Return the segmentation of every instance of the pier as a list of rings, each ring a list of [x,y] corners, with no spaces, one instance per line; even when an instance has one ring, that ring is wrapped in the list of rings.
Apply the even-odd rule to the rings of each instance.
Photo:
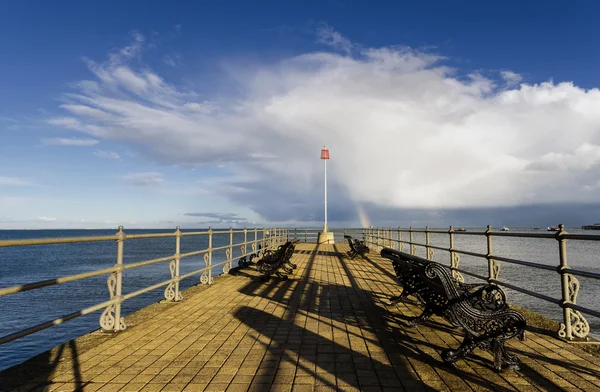
[[[562,225],[556,234],[504,232],[459,232],[449,230],[372,228],[337,231],[335,244],[316,244],[318,233],[305,229],[261,229],[190,232],[127,234],[121,227],[114,236],[28,239],[0,241],[0,248],[105,241],[116,241],[116,263],[113,267],[0,289],[0,297],[107,274],[108,300],[77,312],[0,337],[0,343],[9,342],[93,312],[103,310],[99,318],[100,330],[61,345],[0,373],[0,391],[21,391],[304,391],[347,390],[366,391],[461,390],[542,391],[569,390],[600,391],[600,358],[582,350],[581,344],[590,344],[589,326],[582,313],[597,316],[599,312],[575,304],[579,286],[575,275],[598,279],[597,274],[570,268],[567,262],[566,239],[599,241],[600,237],[567,233]],[[419,246],[430,261],[435,251],[448,252],[453,277],[464,280],[462,274],[514,289],[561,306],[565,318],[560,329],[550,330],[529,319],[525,341],[507,340],[508,351],[521,359],[520,370],[494,371],[492,355],[479,349],[453,367],[441,361],[440,354],[444,349],[458,347],[464,334],[442,318],[434,317],[418,327],[407,323],[423,309],[413,298],[394,305],[388,300],[402,291],[389,260],[378,255],[383,246],[416,253]],[[492,238],[496,236],[557,239],[560,258],[559,268],[492,254]],[[286,280],[273,277],[265,283],[252,265],[229,275],[234,263],[278,246],[291,238],[306,241],[297,245],[291,260],[297,267]],[[501,262],[552,271],[565,283],[562,301],[502,281],[497,263]],[[176,241],[174,255],[124,264],[128,241],[170,237]],[[126,294],[127,281],[123,282],[123,271],[168,263],[171,279]],[[121,303],[140,294],[163,288],[165,300],[126,316],[121,313]],[[457,235],[484,236],[489,252],[479,253],[453,247]],[[482,276],[459,268],[460,254],[486,259],[490,275]],[[371,250],[362,257],[348,257],[349,246],[341,239],[346,232],[364,239]],[[183,253],[182,239],[205,236],[207,248]],[[195,256],[203,257],[204,268],[180,274],[180,264]],[[449,248],[434,245],[429,237],[435,235],[449,236]],[[196,276],[201,283],[184,291],[179,288],[180,281]],[[219,276],[217,266],[225,273]]]
[[[275,278],[263,283],[251,268],[242,270],[236,275],[225,275],[195,293],[191,288],[182,301],[158,305],[156,311],[141,310],[146,314],[120,333],[90,335],[84,349],[78,347],[78,340],[63,345],[42,356],[0,373],[0,391],[75,391],[311,391],[346,390],[350,391],[485,390],[551,391],[558,390],[600,390],[600,367],[597,358],[547,332],[530,326],[524,343],[513,339],[508,342],[509,350],[521,358],[521,369],[494,372],[490,355],[479,349],[467,360],[458,361],[456,369],[444,364],[438,355],[442,349],[459,345],[460,332],[437,316],[419,327],[409,327],[406,320],[420,312],[418,305],[411,301],[390,306],[387,298],[400,292],[390,262],[372,251],[363,258],[347,258],[348,245],[340,243],[323,245],[304,243],[297,246],[292,260],[299,266],[286,281]]]

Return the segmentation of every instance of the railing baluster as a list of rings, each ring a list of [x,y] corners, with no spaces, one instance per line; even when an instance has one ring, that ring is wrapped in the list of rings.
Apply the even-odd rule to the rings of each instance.
[[[576,301],[580,286],[578,279],[574,276],[568,273],[570,269],[567,262],[567,248],[566,239],[562,237],[568,233],[564,229],[564,224],[559,224],[559,230],[556,234],[556,238],[559,243],[559,250],[560,264],[558,270],[561,277],[562,300],[560,304],[563,310],[563,323],[560,323],[558,333],[559,337],[569,340],[576,338],[587,340],[590,329],[588,322],[580,312],[565,306],[569,304],[576,304]]]
[[[202,274],[200,278],[201,283],[206,284],[211,284],[215,281],[212,276],[212,253],[213,235],[213,231],[211,226],[209,226],[208,235],[209,236],[208,241],[208,246],[207,251],[204,255],[204,260],[206,269]]]
[[[409,226],[409,246],[410,254],[412,255],[416,255],[416,247],[413,243],[413,237],[412,226]]]
[[[165,299],[176,302],[182,300],[183,297],[179,290],[180,268],[180,249],[181,233],[180,228],[178,225],[175,232],[176,238],[176,251],[174,259],[169,263],[169,267],[171,275],[171,283],[169,283],[165,289],[164,293]]]
[[[491,225],[488,225],[485,234],[487,238],[487,253],[486,257],[488,261],[488,283],[492,283],[498,279],[500,266],[497,261],[493,259],[492,235]]]
[[[116,332],[124,330],[127,328],[124,319],[121,315],[121,305],[123,301],[122,290],[123,261],[124,243],[126,236],[123,230],[123,226],[119,226],[119,230],[116,234],[117,248],[117,258],[115,268],[117,269],[111,274],[107,280],[107,284],[109,291],[110,299],[116,302],[107,307],[100,316],[100,325],[103,330]]]
[[[402,227],[398,226],[398,249],[399,251],[403,251],[404,249],[404,244],[401,242],[400,242],[402,239],[402,235],[401,228]]]
[[[464,278],[458,270],[460,258],[460,255],[454,251],[454,231],[453,226],[450,226],[449,232],[450,242],[450,246],[449,250],[450,254],[450,260],[451,270],[453,277],[461,282],[464,282]]]
[[[229,236],[229,246],[227,250],[226,248],[226,261],[227,261],[223,266],[223,273],[225,274],[229,273],[229,272],[233,266],[232,264],[233,262],[233,230],[231,226],[230,225]]]
[[[247,260],[248,260],[247,251],[247,229],[248,228],[244,227],[244,240],[242,253],[246,259]]]
[[[429,228],[427,225],[425,228],[426,249],[426,259],[428,260],[432,260],[434,252],[432,248],[430,248],[430,237]]]

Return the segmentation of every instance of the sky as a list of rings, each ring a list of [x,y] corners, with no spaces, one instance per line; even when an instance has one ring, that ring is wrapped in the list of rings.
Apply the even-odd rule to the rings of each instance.
[[[295,226],[319,227],[323,220],[323,162],[318,158],[324,144],[332,153],[328,165],[329,227],[394,226],[548,226],[563,223],[572,226],[600,222],[600,51],[598,47],[600,3],[588,2],[418,2],[275,1],[251,2],[137,2],[0,1],[0,201],[0,229],[71,228],[133,228]]]

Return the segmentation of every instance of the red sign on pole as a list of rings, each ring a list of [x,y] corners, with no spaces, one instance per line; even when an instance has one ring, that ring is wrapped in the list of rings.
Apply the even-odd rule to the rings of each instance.
[[[321,159],[330,159],[329,152],[329,150],[324,147],[325,148],[321,150]]]

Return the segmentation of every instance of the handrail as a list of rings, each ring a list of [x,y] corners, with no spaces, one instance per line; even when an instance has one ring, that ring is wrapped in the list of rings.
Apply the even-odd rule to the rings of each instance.
[[[182,296],[179,292],[179,281],[201,273],[200,282],[204,284],[212,284],[212,270],[217,267],[223,267],[223,272],[227,273],[232,267],[233,261],[259,254],[259,248],[267,249],[274,248],[283,243],[289,238],[289,229],[272,228],[214,231],[210,227],[208,231],[182,232],[178,226],[175,232],[167,233],[151,233],[127,234],[123,231],[123,227],[119,225],[119,231],[113,236],[97,236],[8,240],[0,240],[0,247],[7,247],[112,241],[117,241],[117,262],[114,266],[93,271],[60,277],[53,279],[0,288],[0,297],[26,291],[47,287],[109,274],[107,282],[110,299],[100,303],[55,319],[0,337],[0,344],[6,343],[104,308],[99,324],[103,330],[119,331],[127,328],[120,314],[121,302],[167,285],[164,295],[166,299],[174,302],[182,300]],[[124,243],[131,240],[163,238],[172,237],[176,239],[175,253],[167,256],[125,264],[123,263]],[[123,282],[122,275],[124,271],[160,263],[169,261],[170,279],[148,286],[127,294],[121,294]],[[180,237],[201,236],[208,236],[208,246],[204,249],[184,253],[180,252]],[[182,259],[203,254],[205,267],[183,275],[179,275],[179,264]],[[229,245],[213,246],[212,236],[223,234],[229,235]],[[213,263],[213,252],[225,251],[225,260]],[[243,234],[244,241],[235,243],[233,242],[233,234]],[[233,248],[241,250],[239,256],[233,256]],[[247,238],[250,233],[254,238]]]
[[[409,246],[411,256],[416,254],[416,247],[425,248],[427,259],[432,261],[434,250],[439,250],[450,253],[450,266],[447,266],[455,277],[464,280],[461,274],[469,275],[473,277],[495,283],[531,296],[559,305],[563,312],[563,323],[560,323],[559,337],[569,340],[578,339],[587,339],[589,332],[589,325],[581,313],[600,317],[600,312],[577,305],[576,301],[580,285],[576,275],[594,279],[600,279],[600,274],[571,268],[567,263],[566,239],[600,241],[600,235],[570,234],[565,231],[564,225],[560,224],[557,231],[553,233],[540,233],[498,232],[493,231],[489,225],[484,232],[478,231],[457,231],[452,226],[446,231],[435,229],[395,228],[365,228],[362,233],[365,242],[380,248],[387,247],[397,247],[401,252],[405,245]],[[558,243],[559,265],[550,265],[500,256],[493,253],[492,248],[492,237],[515,237],[545,239],[555,239]],[[500,261],[527,267],[557,272],[561,282],[561,290],[562,298],[558,299],[498,280]],[[485,237],[487,244],[487,254],[459,249],[454,248],[454,235],[467,235]],[[486,260],[488,268],[488,276],[486,277],[459,269],[460,254]],[[430,234],[445,234],[449,236],[449,248],[430,244]],[[418,243],[413,240],[413,233],[425,233],[425,243]],[[409,234],[408,241],[402,237],[403,232]]]

